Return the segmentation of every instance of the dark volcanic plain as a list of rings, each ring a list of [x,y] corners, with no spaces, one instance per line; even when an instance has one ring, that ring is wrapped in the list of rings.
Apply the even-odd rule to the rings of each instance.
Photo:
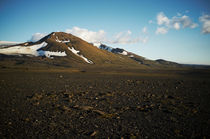
[[[61,138],[65,137],[69,138],[87,138],[91,137],[102,138],[193,138],[209,138],[210,128],[210,70],[188,69],[159,70],[145,69],[121,69],[119,70],[107,68],[88,68],[80,70],[76,68],[68,68],[30,69],[9,69],[4,67],[0,71],[0,138]]]

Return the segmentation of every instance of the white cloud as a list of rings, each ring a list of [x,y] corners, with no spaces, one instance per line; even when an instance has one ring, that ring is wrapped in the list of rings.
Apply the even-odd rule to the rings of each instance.
[[[210,33],[210,15],[205,15],[207,14],[203,15],[200,17],[199,16],[199,21],[202,22],[202,32],[203,34],[207,34]]]
[[[35,42],[46,36],[48,34],[42,33],[35,33],[35,35],[34,33],[29,41],[34,42]]]
[[[177,16],[179,17],[175,16],[171,18],[171,19],[166,16],[165,15],[163,12],[160,12],[157,16],[157,24],[160,25],[166,26],[170,28],[174,28],[173,27],[176,29],[181,27],[180,26],[181,24],[183,28],[188,28],[186,27],[193,28],[197,27],[197,24],[193,22],[192,21],[189,16],[184,15],[182,16]]]
[[[170,19],[170,26],[168,27],[172,28],[177,29],[177,30],[181,28],[182,25],[182,28],[192,28],[192,29],[197,27],[199,25],[193,22],[191,21],[193,20],[189,19],[191,18],[185,15],[184,15],[179,17],[175,16],[171,18],[173,19]]]
[[[146,43],[148,39],[143,38],[139,37],[133,38],[131,36],[132,32],[130,30],[122,32],[120,32],[113,36],[112,39],[110,39],[106,36],[106,32],[104,30],[100,30],[96,32],[88,30],[88,29],[81,28],[77,27],[73,27],[72,29],[67,29],[66,32],[74,35],[81,38],[86,41],[90,43],[99,43],[97,42],[112,44],[132,44],[140,42],[145,43]]]
[[[99,30],[98,32],[90,31],[86,29],[77,27],[73,27],[72,29],[66,29],[66,32],[69,33],[70,33],[78,37],[79,37],[88,42],[94,43],[97,42],[102,42],[106,40],[106,34],[104,30]]]
[[[109,40],[108,43],[115,44],[132,44],[140,42],[145,43],[146,43],[148,39],[146,38],[139,37],[133,38],[131,36],[131,31],[129,30],[126,32],[120,32],[115,35],[112,40]]]
[[[147,27],[144,27],[142,30],[143,33],[147,34]]]
[[[180,28],[180,24],[177,22],[175,23],[174,24],[174,28],[177,30],[181,29]]]
[[[188,16],[184,15],[183,16],[179,18],[175,18],[173,19],[178,21],[176,22],[180,22],[178,23],[182,24],[183,28],[187,28],[188,27],[193,28],[197,27],[197,24],[192,22],[192,21]],[[172,21],[173,23],[173,20]]]
[[[167,16],[164,16],[166,15],[162,12],[160,12],[157,16],[157,24],[160,25],[169,25],[170,20],[169,20]]]
[[[168,29],[163,27],[158,27],[156,31],[156,34],[166,34],[168,31]]]
[[[156,34],[165,34],[167,33],[169,29],[174,29],[178,30],[182,28],[192,28],[192,29],[197,27],[198,25],[198,24],[193,22],[190,18],[191,17],[184,15],[182,17],[180,13],[177,13],[178,16],[173,16],[172,18],[168,18],[163,12],[162,12],[158,13],[158,14],[156,18],[157,20],[157,24],[160,26],[162,26],[162,28],[159,27],[156,31]],[[165,33],[160,33],[163,32]]]

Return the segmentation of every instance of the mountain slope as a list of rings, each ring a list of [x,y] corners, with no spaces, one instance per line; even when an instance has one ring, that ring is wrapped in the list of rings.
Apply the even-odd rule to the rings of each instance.
[[[100,43],[96,44],[91,44],[71,34],[66,33],[62,32],[53,32],[36,42],[27,42],[19,44],[13,45],[4,45],[0,47],[0,65],[22,65],[35,66],[42,65],[40,66],[47,65],[51,65],[72,67],[77,66],[118,66],[129,67],[136,68],[134,67],[143,68],[158,68],[177,67],[181,67],[181,65],[177,63],[159,59],[160,60],[149,60],[143,57],[127,51],[123,49],[110,47]]]
[[[9,60],[13,60],[17,61],[19,60],[24,61],[23,63],[33,64],[34,63],[42,63],[53,64],[55,63],[68,66],[79,65],[112,65],[135,66],[139,66],[139,64],[135,61],[126,56],[114,54],[104,50],[102,50],[83,40],[73,35],[62,32],[53,32],[40,40],[36,42],[28,42],[3,48],[0,49],[0,55],[1,53],[0,59],[4,61]]]
[[[101,49],[116,54],[120,54],[128,57],[133,60],[137,62],[141,65],[143,65],[151,67],[180,67],[183,66],[179,64],[174,62],[164,60],[160,59],[156,60],[150,60],[143,57],[135,54],[131,52],[129,52],[123,49],[119,48],[115,48],[102,44],[96,44],[98,45],[94,45]]]

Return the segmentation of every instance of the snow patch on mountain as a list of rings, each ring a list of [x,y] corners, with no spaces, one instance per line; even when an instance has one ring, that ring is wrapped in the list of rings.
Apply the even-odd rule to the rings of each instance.
[[[37,44],[30,46],[14,46],[6,48],[4,48],[0,49],[0,54],[11,55],[22,55],[39,56],[45,56],[49,58],[52,58],[52,56],[67,56],[64,50],[64,52],[54,52],[48,51],[38,50],[40,49],[48,45],[46,44],[48,43],[44,42],[40,43],[42,44]]]
[[[38,50],[39,56],[45,56],[49,58],[53,58],[53,56],[67,56],[67,55],[64,50],[64,52],[56,51],[57,52],[47,51],[40,50],[39,52]]]
[[[23,46],[15,46],[7,48],[0,49],[0,53],[2,54],[9,55],[28,55],[39,56],[39,52],[38,54],[37,50],[46,46],[48,45],[46,44],[48,43],[44,42],[43,43],[30,46],[27,47]]]
[[[127,51],[123,51],[122,53],[118,53],[124,55],[128,55]]]
[[[56,41],[60,43],[69,43],[70,41],[71,40],[67,40],[63,41],[58,39],[58,36],[56,36]]]
[[[73,48],[75,47],[70,48],[69,46],[68,48],[71,52],[85,60],[87,63],[92,64],[93,64],[93,62],[82,55],[79,54],[80,51],[79,51],[75,49]]]

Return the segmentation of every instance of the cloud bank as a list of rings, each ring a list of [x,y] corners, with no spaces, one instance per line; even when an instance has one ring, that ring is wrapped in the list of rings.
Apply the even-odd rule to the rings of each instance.
[[[106,36],[106,32],[104,30],[100,30],[96,32],[95,31],[91,31],[87,29],[76,27],[71,28],[73,29],[66,29],[65,33],[70,33],[90,43],[97,43],[114,44],[133,44],[141,42],[141,43],[145,43],[148,41],[148,37],[141,37],[139,36],[135,38],[131,37],[132,32],[130,30],[126,31],[123,31],[118,33],[111,37],[111,39]],[[42,33],[34,33],[29,41],[35,42],[46,36],[48,34]],[[142,31],[145,33],[147,32],[147,29],[145,28],[144,27]]]
[[[198,25],[198,24],[193,22],[190,18],[189,16],[183,15],[183,16],[179,13],[178,12],[177,16],[173,16],[172,18],[168,18],[163,12],[159,12],[161,13],[158,13],[156,18],[158,26],[159,26],[156,31],[156,34],[165,34],[167,33],[169,29],[173,29],[178,30],[184,28],[190,28],[192,29],[197,27]]]
[[[131,37],[132,32],[130,30],[126,31],[124,31],[120,32],[115,35],[111,37],[111,39],[107,37],[106,32],[104,30],[100,30],[96,32],[95,31],[91,31],[87,29],[76,27],[71,28],[73,29],[66,29],[65,33],[70,33],[90,43],[99,43],[97,42],[108,44],[132,44],[140,42],[145,43],[147,42],[148,38],[149,37],[140,37],[140,36],[135,38]]]
[[[204,14],[206,15],[202,15],[199,19],[199,20],[202,24],[202,33],[205,34],[209,34],[210,32],[210,15]]]
[[[70,33],[78,37],[83,39],[84,40],[88,42],[94,43],[95,42],[102,42],[106,41],[106,34],[104,30],[99,30],[98,32],[90,31],[89,30],[77,27],[73,27],[72,29],[66,29],[65,33],[66,31],[66,33]]]

